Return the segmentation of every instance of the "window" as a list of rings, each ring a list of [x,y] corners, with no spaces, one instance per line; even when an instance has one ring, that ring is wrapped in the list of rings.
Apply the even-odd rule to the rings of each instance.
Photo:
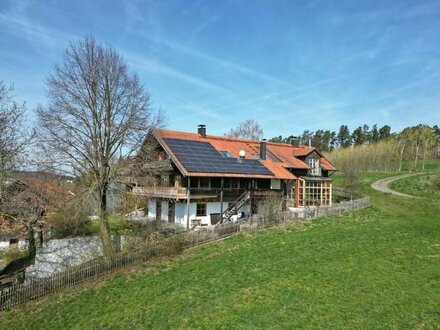
[[[299,206],[314,206],[331,205],[331,183],[327,181],[307,181],[299,180]]]
[[[310,172],[308,172],[312,175],[321,175],[319,160],[319,159],[312,158],[308,158],[307,161],[307,162],[310,167]]]
[[[206,216],[207,214],[207,204],[205,203],[197,203],[196,208],[196,216]]]
[[[228,151],[221,151],[219,152],[223,155],[222,156],[226,157],[231,158],[231,156]]]

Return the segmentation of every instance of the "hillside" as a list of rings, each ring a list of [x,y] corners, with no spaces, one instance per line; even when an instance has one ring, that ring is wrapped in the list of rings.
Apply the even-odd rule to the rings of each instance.
[[[298,327],[317,328],[323,327],[338,328],[436,328],[440,326],[440,291],[438,283],[440,227],[438,220],[440,201],[422,198],[417,200],[388,195],[371,190],[370,183],[393,173],[368,173],[361,176],[362,191],[370,196],[373,204],[371,208],[338,216],[321,218],[312,222],[303,222],[250,234],[242,234],[227,240],[193,249],[174,259],[146,263],[105,279],[66,291],[4,313],[0,319],[1,328],[153,328],[294,328]]]

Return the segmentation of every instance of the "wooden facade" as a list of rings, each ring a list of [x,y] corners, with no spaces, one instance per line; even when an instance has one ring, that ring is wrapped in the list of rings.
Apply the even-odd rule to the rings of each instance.
[[[210,214],[224,214],[245,192],[249,192],[248,208],[243,209],[243,205],[236,209],[242,213],[252,213],[258,209],[254,204],[263,199],[272,198],[280,198],[284,200],[286,206],[299,208],[303,207],[331,205],[332,201],[332,185],[329,175],[337,170],[314,148],[276,143],[234,139],[197,134],[160,130],[153,130],[145,141],[150,145],[143,150],[149,150],[149,162],[143,166],[145,176],[149,176],[149,180],[137,180],[133,177],[124,181],[132,187],[132,194],[140,196],[144,196],[150,200],[150,208],[155,208],[154,215],[158,220],[164,216],[171,222],[177,221],[182,212],[183,205],[186,213],[186,223],[189,227],[191,210],[193,210],[193,221],[199,217],[209,217],[206,210],[211,205],[215,212]],[[226,158],[236,159],[238,163],[242,159],[252,159],[257,160],[266,167],[271,175],[258,173],[254,175],[245,173],[190,172],[168,146],[166,142],[168,138],[186,140],[207,142]],[[205,220],[211,225],[212,221]],[[206,206],[202,203],[211,203]]]

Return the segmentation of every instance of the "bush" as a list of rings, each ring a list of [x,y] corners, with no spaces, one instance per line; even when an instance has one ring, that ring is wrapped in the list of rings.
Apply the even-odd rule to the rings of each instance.
[[[440,189],[440,169],[437,174],[436,183],[437,187],[439,187]]]
[[[178,254],[183,250],[183,243],[180,239],[179,235],[169,236],[171,237],[165,238],[160,235],[153,235],[148,238],[136,236],[127,237],[124,243],[123,251],[139,251],[145,254],[149,257],[157,257],[170,256]]]
[[[92,230],[90,226],[90,220],[87,215],[85,209],[75,203],[69,204],[63,209],[55,213],[49,214],[47,221],[51,229],[51,236],[55,238],[63,238],[68,237],[90,235],[92,234]]]
[[[259,205],[258,209],[258,213],[259,217],[263,220],[263,223],[268,224],[279,221],[279,217],[283,210],[283,198],[276,196],[269,196],[262,200]]]

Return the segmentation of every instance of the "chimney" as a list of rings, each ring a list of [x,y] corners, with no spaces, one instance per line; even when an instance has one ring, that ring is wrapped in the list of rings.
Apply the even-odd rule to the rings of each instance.
[[[292,136],[291,139],[291,144],[294,146],[299,146],[300,142],[300,137],[298,136]]]
[[[260,159],[262,160],[266,160],[266,151],[267,143],[266,139],[263,139],[260,144]]]
[[[199,125],[198,126],[198,134],[202,137],[206,137],[206,125],[201,124]]]

